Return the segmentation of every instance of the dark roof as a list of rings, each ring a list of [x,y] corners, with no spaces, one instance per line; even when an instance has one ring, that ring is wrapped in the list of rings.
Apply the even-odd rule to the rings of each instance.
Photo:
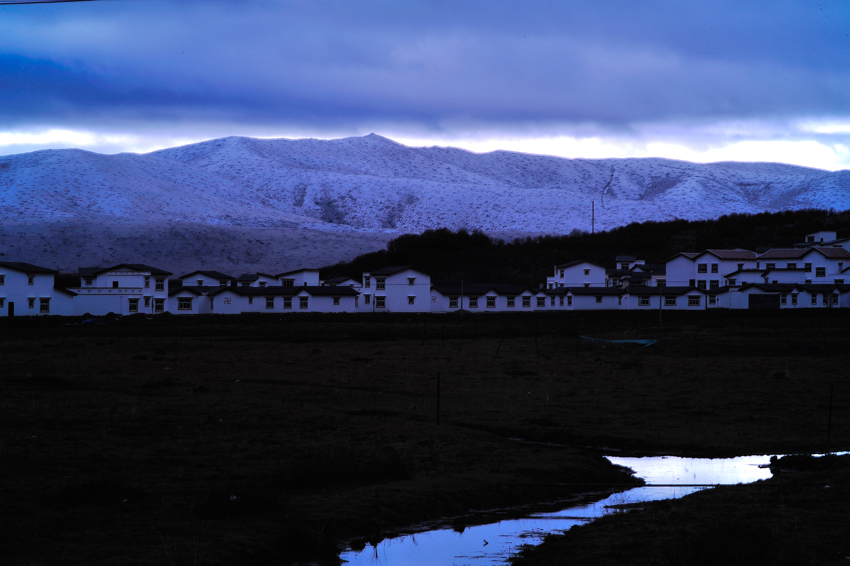
[[[236,281],[240,282],[247,281],[257,281],[261,276],[273,279],[276,279],[276,276],[257,272],[259,273],[246,273],[239,276]]]
[[[68,295],[73,297],[77,295],[77,293],[71,291],[63,287],[56,285],[54,285],[54,290]]]
[[[209,292],[214,289],[227,288],[217,286],[213,287],[209,286],[185,286],[173,288],[169,287],[168,297],[171,297],[185,291],[193,294],[197,296],[202,296],[211,293]]]
[[[756,259],[757,254],[751,251],[742,249],[708,249],[703,252],[700,255],[708,253],[720,259],[733,259],[752,260]]]
[[[690,259],[693,259],[698,256],[702,254],[701,253],[689,252],[680,252],[664,260],[665,264],[670,261],[680,256],[682,256],[686,257]]]
[[[326,286],[271,286],[267,287],[220,287],[215,290],[210,292],[209,295],[213,296],[225,291],[229,291],[241,296],[258,296],[262,297],[277,296],[296,296],[302,292],[306,292],[312,296],[356,296],[360,294],[359,291],[347,286],[330,287]]]
[[[578,296],[585,295],[597,296],[602,295],[621,295],[626,293],[623,289],[614,287],[567,287],[563,288],[557,288],[558,291],[562,289],[568,290],[570,294]],[[549,291],[556,291],[556,289],[546,290]],[[557,295],[561,293],[550,293]]]
[[[839,247],[816,247],[806,248],[794,248],[772,249],[758,256],[760,260],[773,259],[798,259],[814,251],[818,252],[825,257],[837,259],[850,259],[850,252],[843,248]]]
[[[719,292],[725,292],[725,288],[723,291],[719,289],[704,290],[689,286],[670,286],[658,287],[636,286],[632,286],[625,292],[630,295],[643,296],[655,296],[662,295],[667,296],[674,295],[678,296],[693,292],[697,292],[706,294],[709,293],[713,294]]]
[[[724,275],[724,277],[728,277],[736,274],[743,273],[748,273],[753,272],[762,273],[766,272],[764,268],[744,268],[746,269],[737,270]]]
[[[842,247],[815,247],[814,250],[829,258],[843,259],[844,258],[850,259],[850,251],[849,251]]]
[[[375,276],[387,276],[395,274],[401,272],[405,270],[411,269],[416,270],[409,266],[389,266],[370,272],[370,275]]]
[[[173,273],[163,270],[143,264],[135,264],[123,263],[104,268],[100,267],[95,267],[79,268],[78,273],[79,271],[80,276],[94,276],[123,267],[129,268],[135,271],[144,272],[148,272],[154,275],[171,275]]]
[[[275,277],[280,277],[294,274],[304,272],[319,272],[319,269],[307,268],[303,268],[301,269],[293,270],[275,275]]]
[[[349,280],[358,281],[351,277],[341,276],[339,277],[334,277],[326,280],[323,282],[327,285],[333,286]]]
[[[482,296],[491,291],[493,291],[500,295],[515,296],[531,290],[526,287],[506,284],[484,284],[468,283],[464,282],[462,286],[460,281],[437,281],[432,283],[431,287],[437,291],[444,295],[461,295],[461,291],[464,296]]]
[[[618,262],[628,262],[630,263],[635,261],[637,257],[633,256],[619,255],[621,256],[616,256],[615,261]]]
[[[569,262],[556,266],[556,269],[566,268],[585,263],[592,265],[596,267],[602,267],[597,264],[586,260],[581,259],[579,260],[573,260]]]
[[[0,267],[11,269],[28,274],[54,274],[59,273],[55,270],[46,268],[23,262],[0,262]]]
[[[234,278],[230,275],[215,271],[202,271],[200,270],[178,277],[178,279],[182,279],[186,278],[191,277],[198,274],[205,275],[214,278],[218,280],[227,279],[232,279]]]

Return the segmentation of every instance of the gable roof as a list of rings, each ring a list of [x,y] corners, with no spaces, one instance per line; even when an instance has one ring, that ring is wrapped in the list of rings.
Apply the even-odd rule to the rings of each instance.
[[[506,284],[480,284],[464,282],[458,281],[437,281],[432,283],[431,288],[444,295],[461,295],[474,297],[478,296],[482,296],[492,291],[500,295],[515,296],[530,290],[526,287]]]
[[[568,268],[576,265],[585,264],[593,265],[593,266],[602,268],[602,266],[586,260],[581,259],[577,260],[573,260],[569,262],[559,265],[555,265],[556,269]]]
[[[11,269],[28,274],[54,274],[58,273],[58,271],[24,262],[0,262],[0,267]]]
[[[277,278],[289,275],[293,275],[298,273],[307,272],[319,272],[319,269],[307,268],[303,268],[301,269],[293,270],[275,275],[276,279]]]
[[[375,276],[387,276],[396,274],[406,270],[416,270],[409,266],[389,266],[380,269],[369,272],[370,275]]]
[[[207,276],[218,280],[227,279],[235,279],[231,276],[217,271],[207,271],[199,270],[188,274],[184,275],[178,277],[178,279],[183,279],[194,276],[199,274]]]
[[[360,282],[355,279],[351,277],[343,276],[338,276],[340,277],[335,277],[328,279],[324,281],[325,285],[334,286],[349,280],[359,284]]]
[[[105,268],[97,267],[82,267],[78,269],[80,276],[94,276],[121,268],[129,268],[134,271],[143,272],[148,272],[152,275],[172,275],[172,273],[164,270],[143,264],[135,264],[124,263]]]
[[[256,273],[246,273],[239,276],[236,281],[240,282],[249,281],[257,281],[260,277],[264,277],[272,279],[276,279],[276,276],[258,272]]]
[[[754,252],[738,248],[733,249],[707,249],[698,255],[710,254],[720,259],[732,259],[751,260],[755,260],[758,255]]]
[[[765,252],[758,257],[759,260],[776,259],[800,259],[810,253],[815,252],[819,253],[825,257],[832,259],[850,259],[850,251],[840,247],[822,247],[816,246],[805,248],[788,248],[772,249]]]
[[[304,292],[312,296],[358,296],[360,292],[348,286],[271,286],[267,287],[220,287],[208,293],[209,296],[214,296],[224,292],[230,292],[240,296],[266,297],[281,296],[296,296]]]

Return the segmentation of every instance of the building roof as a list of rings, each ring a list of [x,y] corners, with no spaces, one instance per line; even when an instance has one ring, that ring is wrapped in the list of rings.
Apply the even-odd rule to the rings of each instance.
[[[409,266],[388,266],[368,273],[373,276],[387,276],[396,274],[406,270],[416,270]]]
[[[198,296],[210,294],[212,290],[220,289],[227,287],[213,286],[185,286],[172,288],[170,285],[168,294],[169,298],[183,292],[188,292]]]
[[[756,259],[757,255],[755,252],[738,248],[734,249],[707,249],[698,255],[710,254],[720,259],[731,259],[752,260]]]
[[[351,277],[343,276],[338,277],[334,277],[326,280],[324,282],[325,285],[333,286],[338,285],[346,281],[356,281],[354,282],[359,283],[357,280]]]
[[[178,279],[183,279],[197,275],[205,275],[212,278],[219,280],[228,279],[235,279],[230,275],[226,274],[216,271],[206,271],[200,270],[178,277]]]
[[[3,267],[25,273],[34,275],[39,274],[54,274],[58,273],[58,271],[24,262],[0,262],[0,267]]]
[[[592,265],[596,267],[603,267],[591,262],[583,259],[578,260],[573,260],[563,264],[558,265],[554,266],[558,269],[566,268],[582,264],[587,264]]]
[[[242,296],[257,296],[261,297],[284,296],[296,296],[304,292],[312,296],[358,296],[360,292],[348,286],[270,286],[268,287],[219,287],[209,293],[209,296],[214,296],[226,291]]]
[[[143,264],[135,264],[124,263],[105,268],[99,267],[91,267],[79,268],[78,272],[82,277],[90,276],[94,276],[121,268],[129,268],[134,271],[151,273],[151,275],[172,275],[172,273],[164,270]]]
[[[636,286],[630,286],[625,292],[626,294],[640,296],[657,296],[661,295],[666,296],[674,295],[678,296],[694,292],[708,294],[709,290],[704,290],[689,286],[670,286],[658,287]],[[713,294],[721,291],[718,289],[713,289],[709,292]]]
[[[293,270],[275,275],[277,278],[289,275],[293,275],[298,273],[307,272],[319,272],[319,269],[307,268],[303,268],[301,269]]]
[[[549,293],[552,291],[566,290],[570,294],[577,296],[581,296],[588,295],[592,296],[621,295],[626,293],[623,289],[615,287],[567,287],[549,290],[546,290],[547,294],[552,294],[557,295],[562,293]]]
[[[482,284],[464,282],[462,286],[460,281],[437,281],[432,283],[431,287],[438,292],[444,295],[456,295],[460,297],[461,293],[465,296],[482,296],[491,291],[504,296],[515,296],[531,290],[526,287],[506,284],[492,284],[488,283]]]
[[[665,264],[670,261],[680,256],[683,256],[689,259],[693,259],[700,255],[704,252],[696,252],[680,252],[664,260]]]
[[[805,248],[788,248],[772,249],[765,252],[758,257],[759,260],[778,259],[799,259],[812,252],[817,252],[826,257],[832,259],[850,259],[850,251],[840,247],[825,247],[816,246]]]
[[[272,279],[276,279],[276,276],[258,272],[256,273],[246,273],[239,276],[236,280],[238,282],[249,282],[257,281],[260,277],[264,277]]]

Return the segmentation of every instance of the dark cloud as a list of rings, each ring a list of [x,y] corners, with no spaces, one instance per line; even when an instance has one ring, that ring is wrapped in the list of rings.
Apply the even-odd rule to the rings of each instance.
[[[70,127],[85,124],[162,122],[255,124],[322,128],[392,123],[434,130],[465,123],[510,129],[532,124],[542,129],[589,123],[623,133],[638,122],[840,116],[850,114],[850,44],[846,25],[850,18],[850,3],[664,1],[648,3],[630,1],[588,2],[370,2],[200,1],[128,0],[34,7],[0,5],[0,117],[0,129],[45,124]]]

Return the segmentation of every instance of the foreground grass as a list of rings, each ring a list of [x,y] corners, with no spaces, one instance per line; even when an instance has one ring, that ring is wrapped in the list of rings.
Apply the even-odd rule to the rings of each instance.
[[[473,510],[549,501],[627,481],[589,448],[709,455],[827,450],[850,446],[846,344],[850,323],[843,312],[666,313],[660,325],[656,313],[567,313],[514,316],[376,316],[132,317],[102,325],[65,326],[69,319],[0,320],[0,443],[4,502],[2,555],[22,564],[126,563],[225,564],[334,560],[338,542],[351,539],[358,545],[418,521],[466,516]],[[607,338],[668,338],[647,350],[579,348],[578,334]],[[830,388],[834,390],[832,424],[827,443]]]

